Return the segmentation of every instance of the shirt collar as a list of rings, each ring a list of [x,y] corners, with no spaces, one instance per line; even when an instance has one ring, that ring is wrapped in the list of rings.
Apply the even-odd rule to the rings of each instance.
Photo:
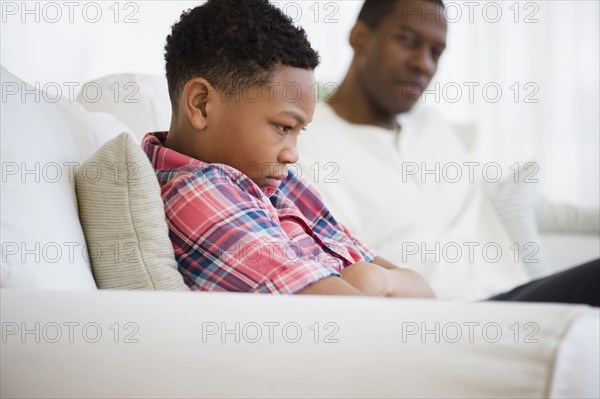
[[[200,160],[191,157],[168,148],[164,146],[168,132],[152,132],[146,134],[142,140],[142,146],[156,172],[178,168],[186,166],[192,166],[202,168],[208,166],[209,164]],[[243,187],[255,185],[253,181],[241,172],[232,167],[222,165],[225,172]],[[273,187],[266,187],[261,189],[256,185],[256,189],[263,192],[268,198],[279,190]]]
[[[169,132],[152,132],[146,134],[142,140],[142,146],[149,158],[153,166],[156,171],[173,169],[185,166],[195,166],[200,167],[205,166],[205,163],[197,159],[188,156],[168,148],[164,146],[168,133]]]

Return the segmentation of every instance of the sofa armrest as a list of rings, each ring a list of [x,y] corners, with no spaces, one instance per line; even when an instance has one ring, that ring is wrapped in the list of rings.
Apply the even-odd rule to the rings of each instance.
[[[2,327],[1,374],[1,397],[8,397],[344,397],[550,397],[555,385],[554,365],[570,326],[583,317],[592,318],[596,327],[584,330],[587,337],[575,336],[570,349],[587,359],[592,366],[568,365],[565,369],[581,368],[577,387],[561,381],[560,392],[579,397],[597,395],[598,350],[589,347],[590,336],[598,342],[600,313],[586,306],[534,304],[440,302],[436,301],[355,297],[281,296],[222,293],[105,291],[88,292],[25,291],[0,290]]]
[[[539,230],[542,233],[583,234],[600,235],[600,209],[596,207],[592,208],[587,208],[575,206],[570,204],[553,202],[543,198],[539,198],[535,205],[535,212]]]
[[[576,266],[600,257],[600,236],[596,234],[573,234],[551,233],[543,233],[541,236],[541,245],[546,250],[546,255],[551,261],[553,272],[556,272]]]

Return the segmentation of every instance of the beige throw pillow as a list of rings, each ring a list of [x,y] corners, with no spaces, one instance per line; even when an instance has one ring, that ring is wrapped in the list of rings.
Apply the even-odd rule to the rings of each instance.
[[[77,169],[75,183],[80,219],[85,235],[94,277],[99,289],[189,290],[177,268],[172,245],[169,239],[163,204],[160,194],[160,188],[154,171],[146,155],[127,133],[123,133],[106,143],[84,163]]]

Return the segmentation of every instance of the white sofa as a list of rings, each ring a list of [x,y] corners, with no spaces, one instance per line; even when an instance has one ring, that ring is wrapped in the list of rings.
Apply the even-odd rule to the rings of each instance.
[[[2,162],[2,233],[0,397],[314,397],[554,397],[600,397],[600,311],[591,307],[553,304],[472,303],[351,297],[284,296],[214,293],[117,290],[97,290],[90,266],[90,257],[78,215],[72,171],[109,139],[134,127],[109,115],[90,112],[78,103],[39,94],[2,67],[1,140]],[[152,121],[165,126],[158,112],[147,115]],[[138,102],[128,106],[144,107]]]
[[[534,277],[550,274],[600,257],[600,218],[599,207],[586,209],[563,204],[558,204],[540,199],[533,184],[515,184],[509,179],[501,184],[488,184],[485,191],[513,241],[524,243],[532,242],[537,244],[536,258],[539,265],[529,264],[529,269],[535,269]],[[129,128],[134,137],[140,141],[145,133],[155,131],[168,130],[170,124],[171,108],[168,96],[166,77],[157,75],[123,73],[94,79],[84,84],[77,97],[77,102],[90,111],[110,114]],[[476,130],[473,125],[453,127],[455,131],[468,150],[476,138]],[[526,176],[531,170],[524,170]],[[99,97],[98,92],[106,94]]]

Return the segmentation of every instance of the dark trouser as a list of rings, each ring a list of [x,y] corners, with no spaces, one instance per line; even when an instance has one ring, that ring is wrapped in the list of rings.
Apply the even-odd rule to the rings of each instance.
[[[500,301],[546,302],[564,303],[585,304],[598,307],[600,305],[600,259],[595,260],[573,268],[538,279],[517,287],[510,291],[492,297],[487,300]]]

